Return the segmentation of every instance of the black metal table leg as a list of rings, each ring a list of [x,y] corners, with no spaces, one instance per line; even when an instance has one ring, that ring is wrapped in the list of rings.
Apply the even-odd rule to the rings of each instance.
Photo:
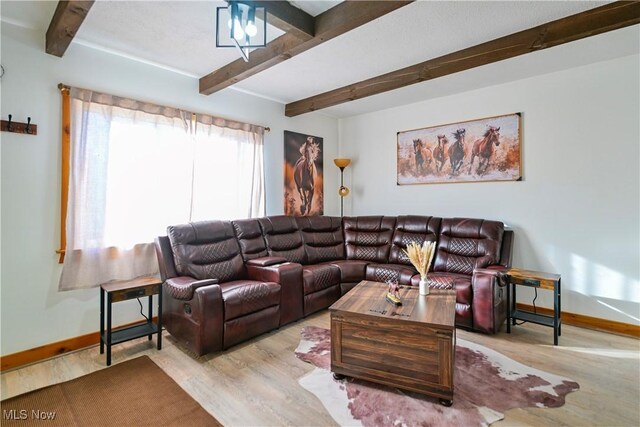
[[[558,299],[558,314],[559,318],[558,325],[558,335],[561,336],[561,329],[562,325],[561,312],[562,314],[561,305],[561,279],[558,279],[557,285]]]
[[[147,323],[151,325],[153,322],[153,295],[148,296],[148,309],[149,317]],[[151,341],[152,339],[153,334],[152,333],[148,335],[148,340]]]
[[[554,345],[558,345],[559,320],[559,294],[558,283],[554,287],[554,315],[553,319],[554,339]]]
[[[106,365],[110,367],[111,361],[111,354],[112,332],[112,295],[108,292],[107,299],[107,318],[106,347],[107,352],[106,357]]]
[[[163,292],[161,284],[158,294],[158,307],[157,326],[158,330],[157,345],[157,349],[161,351],[162,343],[162,302],[163,298],[162,296]]]
[[[104,294],[105,292],[101,287],[100,292],[100,346],[100,354],[104,354],[104,302],[105,304],[104,298]]]
[[[507,333],[511,333],[511,316],[512,312],[511,301],[511,283],[507,276],[506,290],[507,300]]]
[[[512,297],[511,306],[511,314],[513,315],[514,312],[516,308],[516,287],[514,283],[512,286],[512,292],[511,299]],[[516,326],[516,318],[512,316],[512,325]]]

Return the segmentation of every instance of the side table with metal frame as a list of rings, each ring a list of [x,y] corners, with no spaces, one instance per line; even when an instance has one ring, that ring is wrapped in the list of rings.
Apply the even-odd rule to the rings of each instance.
[[[511,325],[516,325],[516,320],[521,320],[551,327],[554,329],[554,345],[558,345],[558,338],[561,334],[561,276],[556,274],[512,268],[504,273],[507,280],[507,333],[511,333]],[[553,316],[546,315],[518,309],[516,305],[516,286],[518,285],[554,291],[554,312]]]
[[[106,365],[111,366],[111,346],[115,344],[146,336],[151,342],[153,334],[157,333],[157,349],[160,350],[162,345],[162,280],[152,277],[142,277],[127,281],[115,281],[100,285],[100,354],[103,354],[106,346]],[[136,324],[112,330],[112,304],[118,302],[148,296],[148,317],[146,322]],[[157,322],[153,323],[153,297],[158,294],[158,311]],[[106,309],[106,332],[105,327],[105,307]]]

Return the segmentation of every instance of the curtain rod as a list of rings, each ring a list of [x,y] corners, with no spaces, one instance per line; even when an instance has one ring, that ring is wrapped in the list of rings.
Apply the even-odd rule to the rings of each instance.
[[[57,86],[61,93],[62,92],[66,92],[70,91],[71,87],[62,83],[59,83],[58,86]],[[263,127],[265,132],[270,132],[271,130],[271,128],[266,126],[260,126]],[[192,111],[192,115],[194,115],[197,113],[193,113]]]

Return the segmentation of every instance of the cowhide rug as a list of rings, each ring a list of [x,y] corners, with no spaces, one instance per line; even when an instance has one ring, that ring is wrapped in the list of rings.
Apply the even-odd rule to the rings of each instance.
[[[526,366],[486,347],[458,338],[456,344],[453,405],[449,407],[442,406],[437,399],[360,380],[349,378],[340,381],[333,379],[330,369],[330,331],[324,328],[306,327],[302,330],[301,341],[295,353],[297,357],[316,366],[315,370],[298,381],[303,387],[318,397],[336,422],[343,426],[424,426],[457,425],[464,426],[487,425],[504,418],[504,411],[512,408],[525,407],[553,408],[564,405],[566,394],[579,389],[579,385],[574,381]]]

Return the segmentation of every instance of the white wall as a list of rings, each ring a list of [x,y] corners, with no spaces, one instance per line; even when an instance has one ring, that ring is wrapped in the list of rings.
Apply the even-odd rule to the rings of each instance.
[[[283,162],[283,133],[285,129],[324,137],[325,186],[328,195],[339,185],[339,171],[331,165],[337,153],[338,129],[336,120],[317,113],[290,119],[284,116],[284,105],[228,89],[208,97],[198,94],[198,80],[73,43],[62,59],[44,53],[44,34],[2,23],[1,62],[6,72],[1,82],[1,115],[4,120],[11,113],[14,120],[25,122],[28,115],[38,127],[38,136],[1,133],[1,169],[2,185],[1,232],[2,240],[1,255],[1,354],[5,355],[64,339],[96,331],[98,327],[98,289],[59,293],[56,289],[61,269],[55,251],[59,245],[60,199],[60,140],[61,102],[57,84],[61,83],[221,116],[271,127],[271,132],[265,135],[265,155],[267,214],[282,214]],[[139,319],[137,302],[118,304],[114,310],[114,325]],[[338,198],[325,197],[325,214],[339,214]]]
[[[376,214],[421,214],[447,217],[456,216],[501,220],[515,230],[514,266],[561,273],[563,288],[563,310],[640,325],[639,236],[639,195],[640,119],[639,56],[635,55],[590,65],[345,119],[340,121],[340,154],[355,159],[346,176],[353,193],[347,200],[346,211],[355,215]],[[523,112],[523,182],[443,184],[396,186],[396,132],[514,112]],[[537,304],[553,308],[552,300],[546,291],[541,291]],[[521,292],[519,302],[531,303],[532,293]]]

